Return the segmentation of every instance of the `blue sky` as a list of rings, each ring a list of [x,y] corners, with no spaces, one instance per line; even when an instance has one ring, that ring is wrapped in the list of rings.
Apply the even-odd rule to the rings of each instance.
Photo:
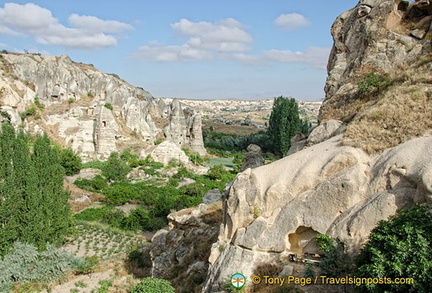
[[[96,68],[108,73],[115,73],[133,85],[142,87],[157,97],[170,97],[204,99],[230,98],[247,99],[259,99],[280,96],[294,97],[301,100],[317,100],[325,97],[323,89],[327,75],[326,65],[332,42],[330,31],[331,25],[338,15],[357,4],[358,0],[313,0],[309,1],[275,0],[260,1],[254,0],[170,0],[146,1],[130,0],[116,1],[86,0],[60,1],[46,0],[42,1],[0,1],[0,49],[18,52],[37,52],[46,55],[68,54],[74,61],[94,64]]]

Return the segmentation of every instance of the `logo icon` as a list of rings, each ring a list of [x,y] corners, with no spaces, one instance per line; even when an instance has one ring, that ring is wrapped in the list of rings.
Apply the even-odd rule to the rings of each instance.
[[[239,273],[237,273],[231,276],[231,283],[234,288],[242,288],[246,283],[246,279],[244,275]]]

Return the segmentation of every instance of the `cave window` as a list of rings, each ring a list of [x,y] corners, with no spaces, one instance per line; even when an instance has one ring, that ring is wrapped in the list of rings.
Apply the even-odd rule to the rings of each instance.
[[[107,122],[106,121],[102,121],[103,128],[104,127],[108,126],[107,125]]]

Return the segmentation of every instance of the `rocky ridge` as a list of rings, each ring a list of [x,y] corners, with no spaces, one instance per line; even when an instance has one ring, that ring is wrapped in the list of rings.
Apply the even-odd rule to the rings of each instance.
[[[2,52],[0,60],[0,101],[1,109],[16,127],[22,122],[19,114],[33,107],[38,109],[38,114],[25,118],[24,129],[33,132],[46,131],[55,141],[71,148],[82,156],[85,161],[97,159],[106,159],[111,152],[130,147],[141,150],[153,145],[158,141],[169,141],[178,148],[186,147],[205,155],[201,130],[201,116],[188,109],[183,109],[177,100],[168,103],[154,98],[149,92],[131,85],[114,74],[106,74],[96,69],[91,65],[73,62],[68,56],[45,56]]]
[[[273,163],[239,173],[223,196],[223,217],[218,236],[218,241],[212,244],[206,281],[201,286],[203,292],[226,292],[225,284],[234,273],[243,273],[248,281],[261,266],[276,265],[280,270],[274,274],[284,278],[288,275],[303,276],[304,267],[290,261],[290,254],[317,253],[318,249],[314,239],[319,232],[344,241],[348,253],[356,254],[368,238],[370,232],[380,220],[385,220],[399,209],[407,208],[416,203],[432,203],[432,131],[431,87],[432,49],[430,44],[432,12],[430,1],[362,0],[353,8],[339,16],[333,25],[332,32],[335,41],[328,65],[329,74],[326,85],[326,97],[320,110],[320,125],[312,131],[307,139],[299,138],[289,156]],[[382,75],[390,80],[390,84],[362,94],[358,84],[366,74]],[[306,292],[322,292],[323,288],[308,287]],[[345,288],[331,287],[332,292],[344,292]]]
[[[430,70],[432,63],[430,41],[431,11],[429,1],[426,8],[417,2],[406,5],[408,1],[363,0],[356,7],[339,16],[331,29],[335,41],[328,67],[329,74],[326,86],[326,98],[320,110],[320,125],[288,156],[269,165],[246,170],[237,176],[223,200],[224,218],[217,242],[213,246],[209,260],[210,265],[203,292],[222,292],[224,283],[233,273],[242,272],[248,279],[260,265],[277,264],[282,268],[281,276],[287,273],[302,276],[301,270],[294,270],[294,264],[289,262],[289,254],[314,253],[318,251],[314,238],[319,232],[344,241],[348,253],[356,254],[365,242],[371,230],[381,220],[385,220],[399,209],[410,207],[415,203],[432,203],[432,170],[431,79]],[[366,94],[360,94],[358,83],[367,72],[387,76],[391,81],[390,87],[374,89]],[[414,119],[421,127],[415,130],[407,120]],[[424,32],[421,38],[412,33],[422,28]],[[398,138],[388,143],[392,137]]]

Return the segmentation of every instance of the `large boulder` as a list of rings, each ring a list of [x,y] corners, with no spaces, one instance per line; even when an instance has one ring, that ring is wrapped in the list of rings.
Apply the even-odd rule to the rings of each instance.
[[[292,253],[298,254],[318,252],[314,238],[319,233],[326,233],[345,242],[347,252],[356,253],[365,242],[371,230],[380,220],[384,220],[401,208],[405,208],[417,203],[432,203],[432,137],[428,136],[412,140],[397,147],[390,149],[379,156],[370,156],[359,149],[340,145],[340,135],[286,157],[271,164],[254,169],[248,169],[237,176],[224,199],[225,215],[218,242],[214,244],[210,258],[211,263],[204,292],[217,292],[229,277],[241,269],[248,279],[258,266],[271,262],[287,264],[287,254]],[[223,246],[225,250],[216,249]]]

